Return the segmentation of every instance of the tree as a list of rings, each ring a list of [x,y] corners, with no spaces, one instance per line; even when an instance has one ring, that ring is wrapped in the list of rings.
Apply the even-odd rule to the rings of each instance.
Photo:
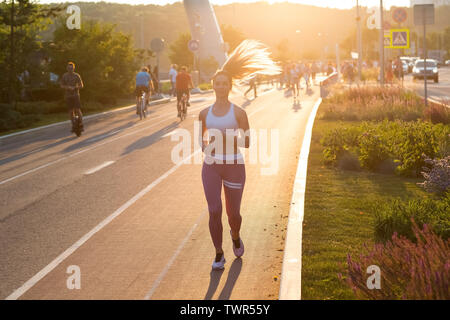
[[[66,71],[66,66],[69,61],[73,61],[76,65],[76,70],[81,74],[85,87],[83,91],[83,98],[93,99],[105,103],[113,102],[116,98],[128,95],[133,91],[135,75],[141,63],[138,59],[137,50],[134,49],[131,37],[115,30],[115,25],[83,20],[83,28],[71,30],[65,27],[64,21],[60,20],[54,34],[54,42],[49,48],[51,55],[50,68],[52,72],[61,75]]]
[[[205,73],[207,78],[211,77],[217,70],[219,68],[219,64],[216,59],[212,56],[208,57],[210,58],[205,59],[201,59],[199,62],[199,68],[204,76],[205,75]]]
[[[289,60],[291,56],[290,51],[290,47],[289,40],[285,38],[284,38],[277,44],[276,49],[275,60],[277,60],[283,63],[285,63]]]
[[[50,18],[55,16],[62,10],[62,6],[43,6],[29,0],[13,0],[0,2],[0,47],[2,48],[0,58],[0,88],[8,88],[8,100],[13,103],[16,99],[16,94],[22,85],[17,76],[21,74],[26,70],[28,71],[32,66],[33,61],[29,59],[30,54],[41,48],[39,33],[47,28],[50,23]]]
[[[221,25],[221,32],[225,43],[228,43],[229,47],[228,53],[232,52],[245,38],[246,38],[244,34],[239,30],[235,28],[230,25]]]
[[[181,33],[178,37],[169,47],[169,53],[168,55],[171,63],[176,64],[180,66],[185,66],[192,70],[194,56],[192,52],[188,48],[188,43],[191,39],[190,33]]]

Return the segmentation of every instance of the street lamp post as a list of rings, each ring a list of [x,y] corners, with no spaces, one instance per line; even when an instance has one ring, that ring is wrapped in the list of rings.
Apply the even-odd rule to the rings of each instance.
[[[383,0],[380,0],[380,34],[379,32],[380,43],[380,85],[384,87],[384,30],[383,11]]]
[[[360,22],[361,18],[359,12],[359,5],[358,0],[357,1],[356,7],[357,13],[357,19],[356,17],[357,23],[357,34],[358,54],[358,78],[360,83],[362,78],[363,77],[361,77],[362,63],[362,46],[361,31],[361,27]]]

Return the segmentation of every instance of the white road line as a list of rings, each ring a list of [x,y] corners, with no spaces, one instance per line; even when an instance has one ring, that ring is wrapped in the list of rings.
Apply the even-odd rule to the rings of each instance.
[[[95,149],[106,144],[128,136],[142,131],[150,128],[163,122],[171,119],[173,115],[169,115],[161,120],[146,127],[112,139],[96,145],[79,151],[69,155],[37,167],[29,170],[17,175],[2,181],[0,181],[0,185],[7,183],[21,177],[37,171],[44,168],[57,163],[63,160],[67,159],[85,152],[91,150]],[[203,105],[190,110],[192,111],[196,111],[205,107],[207,105]],[[145,122],[142,122],[137,125],[145,124]],[[265,93],[266,94],[274,90],[274,89]],[[262,108],[256,111],[257,112],[265,108]]]
[[[128,208],[150,191],[162,181],[169,176],[185,163],[189,163],[191,158],[202,150],[198,149],[165,173],[142,190],[99,224],[86,234],[74,244],[45,267],[6,298],[6,300],[15,300],[19,298],[43,278],[58,266],[62,262],[92,237],[96,233],[98,232]],[[146,296],[150,298],[173,263],[189,237],[195,229],[203,215],[201,215],[196,223],[190,230],[188,234],[184,239],[171,259],[160,274],[160,275],[154,283]],[[262,107],[249,115],[249,117],[255,113],[267,107]],[[79,151],[84,153],[85,150]]]
[[[116,161],[107,161],[102,164],[85,172],[85,175],[89,175],[94,173],[114,163]]]
[[[177,129],[175,129],[171,131],[162,136],[162,138],[168,137],[174,134],[179,130]]]
[[[197,227],[204,216],[206,215],[207,209],[205,209],[199,217],[196,222],[190,230],[177,249],[174,254],[166,265],[161,272],[158,277],[154,282],[151,289],[149,291],[146,295],[144,299],[146,300],[150,300],[150,299],[167,273],[170,268],[185,245],[194,231]]]
[[[127,136],[135,134],[142,131],[153,127],[163,122],[170,120],[172,118],[168,117],[162,120],[140,129],[120,136],[96,145],[92,146],[69,155],[50,162],[22,173],[7,179],[0,182],[0,186],[1,185],[14,180],[18,178],[34,172],[47,167],[51,165],[55,164],[61,161],[72,157],[93,149],[95,149],[106,144],[117,140]],[[196,108],[191,111],[197,110],[202,108],[203,106]]]
[[[114,219],[150,191],[156,186],[179,168],[183,164],[188,161],[196,154],[202,150],[198,150],[170,169],[165,173],[142,190],[99,224],[86,234],[74,244],[55,259],[48,265],[26,282],[19,288],[6,298],[6,300],[16,300],[25,293],[49,273],[93,236],[96,233],[106,226]]]
[[[64,124],[68,124],[71,122],[68,120],[64,121],[55,123],[48,125],[38,127],[31,129],[25,130],[2,136],[0,136],[0,140],[14,136],[15,136],[32,132],[39,130],[48,128]],[[136,104],[131,104],[131,105],[112,110],[94,114],[87,116],[84,117],[85,120],[98,117],[109,114],[118,113],[119,113],[128,109],[132,109],[135,105]],[[168,99],[166,98],[163,99],[158,101],[153,101],[148,105],[151,106],[157,106],[164,103],[170,103],[170,100],[166,100]]]

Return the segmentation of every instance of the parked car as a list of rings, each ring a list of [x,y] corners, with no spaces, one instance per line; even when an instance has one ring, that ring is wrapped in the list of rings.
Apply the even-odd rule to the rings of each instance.
[[[450,60],[446,60],[445,63],[446,66],[450,66]]]
[[[434,80],[436,84],[439,80],[439,74],[438,70],[437,61],[432,59],[427,59],[426,62],[426,74],[425,73],[425,61],[422,59],[420,59],[415,62],[415,65],[413,69],[413,79],[418,79],[422,78],[423,79],[425,75],[426,75],[427,79],[429,78]]]

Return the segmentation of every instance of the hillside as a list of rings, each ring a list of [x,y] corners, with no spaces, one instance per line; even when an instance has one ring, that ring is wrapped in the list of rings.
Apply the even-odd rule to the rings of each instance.
[[[343,10],[288,3],[270,4],[263,2],[245,4],[241,3],[219,6],[214,6],[219,25],[226,24],[231,25],[244,33],[247,37],[261,40],[274,48],[284,38],[288,39],[290,48],[294,51],[323,53],[326,46],[328,46],[328,53],[334,52],[334,43],[341,43],[355,29],[355,10]],[[88,3],[82,2],[77,4],[81,9],[82,19],[93,19],[117,24],[118,29],[133,36],[137,47],[149,48],[151,39],[161,36],[169,44],[177,38],[179,33],[189,31],[188,23],[182,2],[164,6],[152,5],[135,5],[104,3]],[[441,30],[449,25],[450,17],[450,6],[444,6],[436,9],[436,25],[429,27],[430,31]],[[166,50],[161,58],[162,66],[161,71],[167,69],[169,63]],[[413,19],[412,8],[408,8],[408,19],[406,26],[413,27]],[[362,7],[363,21],[365,26],[366,9]],[[385,19],[391,21],[390,12],[385,12]],[[51,35],[51,29],[46,33],[45,38],[49,39]],[[141,44],[141,24],[144,32],[143,40]],[[295,33],[298,29],[301,33]],[[418,34],[421,29],[417,28]]]

